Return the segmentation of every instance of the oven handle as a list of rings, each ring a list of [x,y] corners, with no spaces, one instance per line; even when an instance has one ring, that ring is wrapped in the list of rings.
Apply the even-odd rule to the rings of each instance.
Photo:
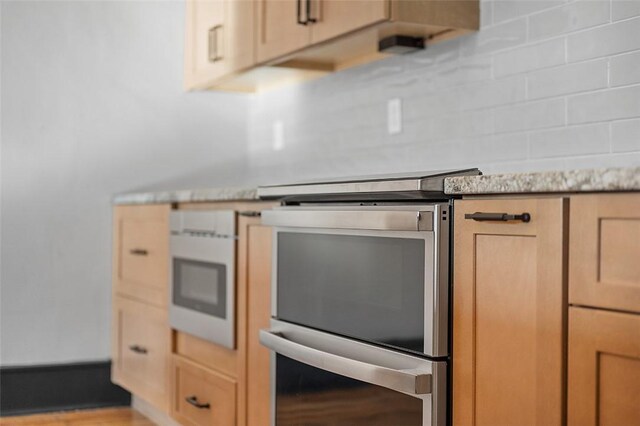
[[[320,228],[335,229],[351,229],[397,231],[433,231],[433,212],[429,211],[379,210],[274,210],[262,211],[262,222],[266,225],[285,227]]]
[[[421,370],[413,368],[407,369],[394,369],[356,360],[316,349],[297,343],[284,337],[282,333],[266,330],[260,330],[260,343],[278,353],[300,362],[337,374],[405,393],[419,395],[432,393],[432,375]]]

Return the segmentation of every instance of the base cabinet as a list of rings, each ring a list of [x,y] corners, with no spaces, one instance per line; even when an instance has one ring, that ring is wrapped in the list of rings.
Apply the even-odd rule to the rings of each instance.
[[[566,199],[463,200],[455,203],[454,272],[453,295],[453,424],[457,426],[562,425],[565,417],[564,368],[566,331],[565,232],[568,211]],[[464,216],[478,212],[489,213],[530,214],[530,221],[476,221]]]
[[[573,426],[620,426],[640,424],[640,315],[577,307],[571,307],[569,316],[568,379],[568,425]]]

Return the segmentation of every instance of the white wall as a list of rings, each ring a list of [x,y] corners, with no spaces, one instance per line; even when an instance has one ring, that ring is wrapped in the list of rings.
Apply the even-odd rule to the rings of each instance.
[[[184,93],[182,86],[182,67],[184,6],[181,2],[82,1],[60,2],[2,2],[1,74],[2,100],[2,211],[1,224],[2,242],[0,304],[1,365],[43,364],[109,358],[111,246],[111,194],[150,187],[209,186],[225,182],[244,170],[248,97],[221,93]]]
[[[251,166],[267,181],[287,181],[314,177],[364,174],[477,166],[486,172],[494,172],[634,165],[640,164],[640,0],[481,0],[482,29],[479,33],[428,47],[424,52],[389,59],[301,85],[289,87],[258,96],[253,100],[250,148]],[[391,98],[401,98],[403,105],[403,132],[398,135],[388,136],[386,126],[386,103]],[[276,119],[283,121],[285,149],[273,151],[273,123]]]

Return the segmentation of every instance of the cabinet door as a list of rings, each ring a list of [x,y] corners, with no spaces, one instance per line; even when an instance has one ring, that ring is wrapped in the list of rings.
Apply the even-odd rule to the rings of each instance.
[[[579,195],[571,197],[570,244],[569,301],[572,304],[640,312],[640,194],[600,194],[598,195]]]
[[[306,20],[306,0],[258,0],[257,24],[258,32],[256,45],[258,62],[264,62],[287,54],[307,46],[310,42],[310,26],[298,23],[299,19]]]
[[[316,20],[311,27],[311,42],[316,43],[324,41],[329,39],[381,21],[389,19],[389,0],[361,0],[357,1],[349,0],[314,0],[309,2],[311,15],[312,19]]]
[[[460,426],[541,425],[562,425],[564,418],[564,378],[566,302],[565,263],[565,232],[567,205],[564,199],[466,200],[455,202],[454,273],[453,296],[453,423]],[[477,212],[519,214],[530,213],[530,221],[477,221],[466,219],[464,215]]]
[[[188,89],[197,88],[206,88],[225,76],[254,65],[254,1],[240,0],[188,0],[186,6],[185,59],[185,85]]]
[[[621,313],[585,308],[571,307],[569,317],[568,392],[568,425],[573,426],[619,426],[640,424],[640,315]]]
[[[259,330],[268,328],[271,314],[271,264],[272,232],[270,227],[254,225],[248,227],[247,297],[248,312],[247,337],[247,354],[248,358],[247,371],[247,378],[249,385],[247,391],[247,425],[252,426],[267,426],[270,422],[270,351],[259,343]]]
[[[131,392],[141,397],[161,410],[168,412],[168,385],[170,345],[170,329],[168,324],[166,310],[124,298],[118,297],[114,303],[112,356],[113,360],[112,371],[112,380]]]
[[[168,301],[168,279],[169,233],[168,217],[170,209],[170,205],[142,205],[138,206],[117,206],[114,210],[113,261],[113,274],[114,286],[116,293],[134,298],[146,303],[150,303],[160,306],[166,306]]]

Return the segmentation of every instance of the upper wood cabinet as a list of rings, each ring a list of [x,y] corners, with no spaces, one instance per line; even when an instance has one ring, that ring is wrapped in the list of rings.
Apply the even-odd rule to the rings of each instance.
[[[464,200],[455,202],[453,310],[453,424],[460,426],[539,425],[563,425],[565,418],[565,375],[564,371],[567,305],[566,300],[565,263],[568,202],[561,198],[535,199]],[[531,221],[475,221],[464,216],[475,212],[520,214],[529,213]]]
[[[207,88],[212,86],[223,77],[250,67],[254,64],[254,10],[255,2],[247,0],[187,0],[186,5],[185,64],[185,85],[187,89]]]
[[[213,0],[207,1],[187,0],[185,83],[187,88],[210,88],[239,91],[254,91],[265,87],[322,76],[332,72],[386,57],[387,53],[377,51],[380,39],[396,35],[421,37],[429,44],[461,35],[479,29],[479,0],[444,1],[440,0]]]
[[[627,311],[640,312],[640,196],[636,194],[601,194],[597,195],[575,195],[571,199],[569,300],[571,304],[622,310]]]
[[[114,208],[113,257],[113,285],[116,293],[159,306],[166,306],[168,301],[168,282],[169,228],[168,221],[170,205],[145,205],[143,206],[118,206]]]

